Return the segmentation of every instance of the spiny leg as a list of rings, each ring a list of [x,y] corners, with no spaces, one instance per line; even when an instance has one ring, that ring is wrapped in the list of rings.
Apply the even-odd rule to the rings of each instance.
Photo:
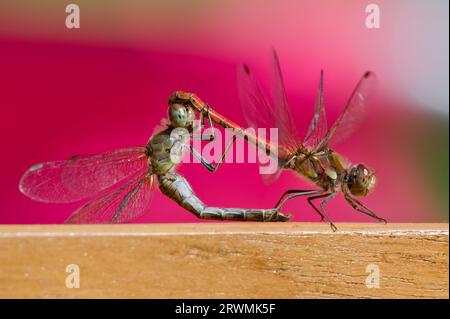
[[[216,162],[216,166],[206,160],[199,152],[195,150],[192,146],[183,144],[197,159],[201,161],[202,165],[207,168],[210,172],[215,172],[220,166],[224,160],[226,155],[226,154],[234,143],[236,141],[237,137],[235,134],[230,141],[228,141],[227,145],[219,160]]]
[[[337,228],[332,221],[324,207],[325,204],[334,197],[335,197],[337,193],[336,192],[332,193],[329,193],[314,197],[312,197],[308,198],[308,201],[313,208],[318,212],[319,212],[319,210],[312,202],[313,199],[321,198],[326,197],[319,205],[321,210],[323,214],[320,213],[318,214],[325,215],[325,216],[330,224],[330,226],[333,231],[337,231]]]
[[[319,194],[324,192],[321,190],[288,190],[282,195],[275,206],[275,208],[280,209],[285,203],[291,199],[301,196]],[[291,195],[290,195],[285,198],[284,197],[289,194],[293,194]]]
[[[375,218],[380,221],[385,222],[383,223],[387,224],[387,220],[376,215],[371,209],[366,206],[361,202],[358,200],[354,198],[350,198],[368,212],[370,212],[373,216]]]
[[[347,195],[345,198],[355,210],[375,219],[384,223],[387,224],[387,220],[378,216],[371,210],[366,206],[356,199],[351,197]],[[357,206],[357,204],[364,208],[365,210],[362,209]]]
[[[308,197],[307,200],[310,205],[311,206],[312,206],[315,211],[321,216],[321,223],[324,219],[324,216],[320,210],[316,207],[312,201],[316,199],[318,199],[326,197],[330,195],[330,193],[326,193],[321,195]]]
[[[314,190],[286,190],[288,191],[284,192],[276,204],[275,207],[277,207],[284,197],[289,194],[298,193],[309,192]]]
[[[194,131],[196,131],[200,130],[201,132],[200,134],[194,133],[192,135],[193,138],[199,138],[203,141],[214,141],[216,137],[214,125],[209,112],[208,112],[209,106],[210,105],[206,104],[205,105],[206,110],[204,111],[202,110],[200,113],[199,125],[198,127],[194,127]],[[204,122],[204,112],[206,112],[207,114],[209,126],[210,130],[211,128],[211,133],[207,134],[203,134]]]

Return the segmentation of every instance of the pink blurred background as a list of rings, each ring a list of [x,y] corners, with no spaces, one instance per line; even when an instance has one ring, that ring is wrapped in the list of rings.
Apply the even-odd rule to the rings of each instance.
[[[61,223],[81,204],[51,205],[35,202],[23,196],[18,189],[19,177],[36,162],[68,158],[74,154],[95,153],[133,145],[144,145],[167,111],[167,96],[176,89],[195,92],[217,110],[238,123],[245,124],[236,89],[236,67],[243,62],[248,63],[263,82],[271,70],[269,60],[271,46],[278,50],[294,117],[303,133],[311,117],[320,68],[325,70],[325,100],[330,124],[335,119],[360,76],[369,68],[377,74],[379,81],[375,102],[363,127],[351,139],[335,148],[352,162],[362,162],[375,169],[379,181],[377,189],[363,201],[388,221],[417,222],[448,221],[448,1],[377,1],[381,11],[381,29],[367,29],[365,24],[367,0],[334,1],[253,1],[74,1],[81,9],[81,29],[69,29],[65,27],[67,1],[0,1],[0,138],[2,144],[0,198],[0,223]],[[271,208],[286,189],[306,188],[308,184],[290,172],[284,172],[276,183],[266,186],[260,178],[256,164],[225,164],[218,172],[211,174],[199,164],[184,164],[179,169],[205,203],[213,206]],[[143,222],[197,221],[194,217],[157,191],[149,212],[136,221]],[[341,197],[329,204],[329,213],[335,221],[371,221],[351,209]],[[290,201],[285,210],[294,214],[297,221],[318,221],[317,216],[303,199]]]

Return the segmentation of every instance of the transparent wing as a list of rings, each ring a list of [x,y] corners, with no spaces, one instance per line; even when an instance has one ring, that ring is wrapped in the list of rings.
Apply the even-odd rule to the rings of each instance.
[[[247,65],[243,65],[238,70],[238,76],[237,80],[238,84],[238,91],[242,106],[244,116],[248,125],[256,130],[258,128],[267,128],[276,127],[276,124],[274,112],[274,107],[273,107],[261,88]]]
[[[242,66],[238,71],[238,89],[244,115],[249,126],[255,128],[278,128],[278,132],[279,144],[284,146],[289,149],[297,149],[298,145],[298,136],[296,128],[294,125],[287,101],[281,71],[279,64],[278,58],[274,50],[274,81],[275,79],[273,98],[275,102],[271,102],[264,93],[258,82],[254,77],[250,69],[247,65]]]
[[[323,71],[321,71],[320,81],[316,99],[315,104],[313,117],[310,124],[309,128],[303,142],[303,145],[308,147],[315,148],[323,139],[327,133],[328,128],[327,123],[326,112],[323,99]]]
[[[257,133],[258,128],[266,128],[268,129],[278,127],[278,126],[274,112],[274,108],[264,93],[247,65],[244,65],[238,69],[238,90],[244,116],[247,122],[248,126],[254,128]],[[262,175],[265,184],[269,184],[274,182],[279,177],[278,169],[274,174],[266,174]],[[281,130],[278,128],[278,140],[281,141]]]
[[[373,89],[376,83],[376,77],[374,73],[370,71],[367,71],[360,80],[349,99],[343,111],[333,125],[328,131],[326,135],[318,145],[316,149],[319,151],[329,145],[335,145],[342,142],[352,135],[359,127],[365,118],[366,112],[367,98]]]
[[[88,224],[111,223],[125,223],[133,220],[146,212],[150,204],[153,197],[153,175],[149,175],[147,171],[143,171],[118,188],[112,190],[105,195],[86,204],[72,214],[65,223],[70,224]]]
[[[290,149],[295,151],[301,146],[300,139],[295,123],[293,119],[287,99],[285,87],[277,52],[273,49],[273,57],[274,79],[273,88],[274,110],[273,114],[276,121],[276,126],[279,130],[279,134],[281,143]]]
[[[21,192],[32,199],[43,202],[52,203],[63,203],[74,202],[95,195],[142,170],[147,167],[147,160],[144,147],[131,147],[94,155],[86,155],[74,156],[68,160],[57,161],[41,163],[33,166],[22,176],[19,184],[19,188]]]
[[[278,128],[278,144],[290,152],[295,152],[300,146],[297,130],[293,122],[286,96],[284,84],[279,61],[276,51],[273,51],[274,79],[272,97],[273,102],[266,96],[258,82],[254,77],[250,69],[247,65],[242,66],[238,71],[238,90],[241,101],[244,116],[249,126],[257,130],[257,128]],[[263,178],[266,184],[272,183],[280,174],[279,170],[272,174],[264,174]]]

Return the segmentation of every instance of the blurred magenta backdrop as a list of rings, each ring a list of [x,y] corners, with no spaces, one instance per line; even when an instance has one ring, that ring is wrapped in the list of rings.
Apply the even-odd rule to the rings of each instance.
[[[236,88],[236,68],[239,63],[247,62],[265,84],[270,70],[270,48],[275,47],[279,53],[291,107],[300,131],[304,132],[311,117],[320,68],[325,70],[325,99],[329,123],[333,122],[364,70],[373,70],[378,76],[379,86],[366,122],[354,136],[336,149],[353,163],[362,162],[377,171],[379,185],[363,202],[390,221],[447,221],[448,214],[448,1],[377,1],[381,10],[381,29],[365,28],[367,1],[148,1],[74,1],[81,9],[81,29],[71,31],[64,26],[66,1],[0,1],[0,138],[2,144],[0,198],[0,223],[62,223],[81,203],[66,205],[49,205],[31,201],[18,192],[18,181],[27,168],[38,162],[68,158],[75,154],[95,153],[127,146],[145,144],[167,111],[167,97],[173,91],[179,89],[196,93],[218,111],[244,125]],[[310,187],[307,183],[290,172],[284,172],[277,182],[268,186],[261,181],[256,164],[225,164],[214,175],[198,164],[183,164],[179,169],[205,203],[216,206],[262,208],[272,207],[285,190]],[[136,222],[197,221],[193,216],[157,191],[150,210]],[[334,221],[370,221],[351,209],[341,197],[329,204],[329,211]],[[318,221],[317,216],[302,198],[290,202],[284,211],[293,213],[296,221]]]

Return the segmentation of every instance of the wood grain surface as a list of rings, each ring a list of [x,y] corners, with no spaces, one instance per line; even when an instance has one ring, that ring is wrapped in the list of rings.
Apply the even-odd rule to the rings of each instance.
[[[448,224],[337,224],[339,231],[334,234],[326,223],[225,223],[126,225],[22,225],[0,226],[0,298],[7,298],[387,298],[449,298],[449,255]],[[66,272],[66,267],[71,264],[79,265],[80,288],[66,288],[66,278],[75,274]]]

